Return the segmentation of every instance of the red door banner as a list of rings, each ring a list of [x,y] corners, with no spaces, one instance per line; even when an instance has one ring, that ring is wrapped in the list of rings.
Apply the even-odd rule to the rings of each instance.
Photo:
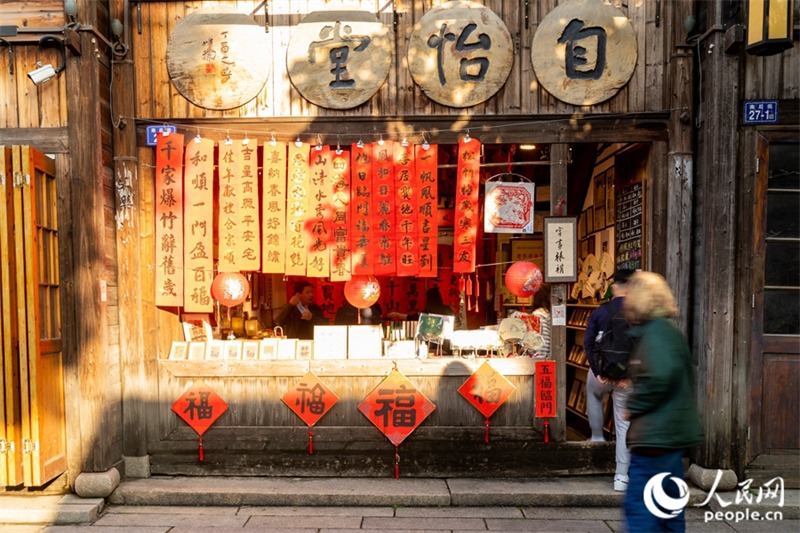
[[[555,417],[557,413],[556,404],[556,370],[555,361],[536,361],[534,378],[535,382],[534,398],[535,406],[535,414],[536,418],[544,418],[544,442],[549,442],[549,423],[547,419]]]
[[[351,229],[350,233],[352,256],[352,275],[372,275],[373,271],[375,247],[373,237],[372,215],[375,207],[372,185],[372,146],[360,144],[352,144],[351,157],[352,170],[351,175]]]
[[[496,410],[502,405],[515,389],[514,385],[492,367],[487,360],[470,376],[457,391],[485,417],[485,442],[489,443],[489,419]]]
[[[332,173],[333,169],[332,152],[328,146],[318,146],[311,150],[310,163],[309,212],[306,223],[307,232],[309,237],[307,276],[325,278],[330,276],[331,251],[332,245]]]
[[[419,277],[437,277],[438,249],[437,245],[438,231],[438,146],[415,145],[415,166],[419,191],[418,202]]]
[[[419,229],[418,222],[419,216],[417,207],[419,194],[418,179],[415,171],[414,148],[406,142],[404,147],[402,143],[394,143],[394,151],[395,201],[396,246],[397,252],[397,276],[416,276],[419,272]]]
[[[331,281],[346,281],[350,279],[352,271],[351,236],[351,192],[350,151],[338,149],[332,152],[333,166],[332,173],[332,208],[333,212],[332,227],[333,234],[331,256],[331,270],[330,277]]]
[[[264,143],[263,152],[264,156],[262,182],[262,273],[284,273],[286,262],[286,178],[287,170],[286,143],[270,142]]]
[[[400,373],[397,369],[393,369],[389,375],[374,389],[369,393],[357,407],[395,446],[399,446],[435,409],[435,405]]]
[[[174,133],[167,135],[158,135],[156,149],[155,202],[155,237],[157,266],[155,276],[155,306],[184,306],[183,195],[183,164],[184,138],[183,134]]]
[[[454,257],[453,272],[458,273],[470,273],[475,271],[479,214],[478,198],[479,192],[480,162],[480,155],[481,143],[477,139],[463,140],[458,143],[458,170],[456,192],[456,203],[454,229]]]
[[[319,379],[313,372],[307,372],[296,385],[285,393],[282,399],[287,406],[309,426],[309,454],[313,454],[313,433],[311,429],[333,406],[340,398]]]
[[[286,275],[294,275],[305,276],[308,256],[307,252],[308,244],[305,225],[310,203],[309,199],[310,175],[308,159],[309,155],[309,145],[293,143],[289,145],[287,187],[287,218]]]
[[[213,312],[213,303],[210,292],[213,279],[213,228],[214,142],[210,139],[200,139],[189,142],[185,151],[184,201],[185,205],[184,230],[185,241],[184,252],[184,281],[185,293],[184,312]]]
[[[228,404],[201,380],[196,382],[182,394],[172,406],[172,410],[199,434],[199,459],[202,463],[204,459],[203,441],[202,436],[208,429],[228,408]]]
[[[372,215],[373,238],[375,239],[375,254],[374,275],[395,275],[397,271],[396,264],[395,190],[392,159],[393,153],[393,141],[386,141],[381,144],[377,143],[372,143],[373,151],[372,167],[373,175],[372,192],[374,196],[374,209]]]
[[[218,223],[219,245],[218,272],[258,271],[261,266],[261,248],[258,186],[257,149],[247,141],[243,140],[223,143],[219,145],[219,214]]]

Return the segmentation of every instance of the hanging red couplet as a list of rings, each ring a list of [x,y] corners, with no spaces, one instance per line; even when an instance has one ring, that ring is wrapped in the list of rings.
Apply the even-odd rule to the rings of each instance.
[[[538,418],[552,418],[556,416],[556,378],[555,361],[535,361],[535,416]]]
[[[476,264],[477,236],[479,220],[479,207],[478,203],[480,168],[480,157],[481,143],[476,138],[465,142],[462,138],[458,145],[458,169],[456,193],[456,218],[454,224],[454,250],[453,273],[470,273],[475,271]]]
[[[185,285],[185,295],[184,312],[213,312],[213,304],[210,291],[213,278],[213,220],[214,142],[210,139],[201,139],[189,142],[185,151],[185,175],[184,186],[185,212],[184,227],[185,245],[184,249]]]
[[[331,271],[330,275],[331,281],[346,281],[350,279],[352,270],[351,261],[351,186],[350,163],[350,151],[337,148],[332,154],[333,163],[332,168],[332,198],[331,202],[333,211],[332,230]]]
[[[396,204],[395,215],[396,226],[397,272],[398,276],[416,276],[419,272],[419,245],[418,236],[419,232],[417,207],[419,194],[418,179],[415,171],[414,152],[413,147],[407,143],[394,143],[395,200]]]
[[[359,405],[358,409],[397,447],[435,410],[435,405],[402,374],[395,368],[378,386],[369,393]]]
[[[372,216],[375,207],[372,192],[372,146],[361,143],[352,145],[351,200],[351,226],[350,233],[352,256],[352,275],[372,275],[374,262],[373,256],[375,248],[373,239]]]
[[[438,247],[437,248],[438,228],[438,146],[415,145],[415,161],[417,180],[419,189],[418,204],[419,272],[418,277],[437,277]]]
[[[183,164],[184,138],[183,134],[158,135],[156,148],[155,205],[155,234],[157,267],[155,274],[156,291],[154,303],[158,306],[184,306],[183,219]]]
[[[381,144],[373,142],[373,149],[372,170],[373,174],[372,191],[374,198],[374,209],[372,215],[373,238],[375,239],[375,252],[374,275],[395,275],[397,271],[396,258],[395,192],[393,169],[393,141],[386,141]]]
[[[331,225],[332,217],[331,207],[332,193],[332,173],[333,169],[332,152],[328,146],[317,145],[312,151],[309,159],[311,176],[309,190],[309,211],[306,221],[306,227],[309,238],[307,276],[325,278],[330,276],[332,237],[332,229]]]
[[[282,399],[286,405],[310,427],[314,426],[333,406],[339,400],[338,396],[329,388],[312,372],[308,372],[300,379],[296,385],[285,393]]]
[[[204,452],[202,436],[208,429],[228,408],[228,404],[201,380],[196,382],[188,389],[181,396],[172,406],[172,410],[191,427],[196,431],[199,437],[199,445],[198,449],[199,461],[204,461]]]

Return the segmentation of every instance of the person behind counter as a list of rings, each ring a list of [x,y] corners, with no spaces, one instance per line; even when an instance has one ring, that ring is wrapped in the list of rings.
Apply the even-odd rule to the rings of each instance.
[[[381,324],[382,310],[381,306],[377,302],[370,307],[365,309],[357,309],[345,299],[342,305],[337,311],[334,321],[334,325],[377,325]]]
[[[327,325],[328,321],[324,316],[321,307],[314,303],[314,292],[312,284],[305,279],[295,282],[293,295],[275,318],[275,322],[283,328],[284,335],[289,338],[306,339],[313,339],[314,325]]]
[[[437,287],[431,287],[426,292],[426,296],[425,307],[422,313],[450,316],[455,316],[454,310],[449,306],[443,303],[442,297]],[[403,320],[414,321],[419,319],[420,313],[409,313],[391,312],[387,315],[390,320]]]

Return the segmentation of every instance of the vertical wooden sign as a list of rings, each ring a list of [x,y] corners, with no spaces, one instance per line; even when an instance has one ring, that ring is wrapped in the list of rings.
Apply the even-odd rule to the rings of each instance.
[[[348,150],[338,149],[332,152],[333,165],[332,174],[332,208],[333,212],[332,225],[333,235],[331,257],[331,281],[346,281],[351,278],[352,268],[351,263],[352,259],[350,231],[351,227],[351,193],[350,154]]]
[[[309,158],[309,144],[289,144],[287,194],[287,218],[286,275],[306,275],[308,255],[308,243],[305,231],[305,224],[309,211],[309,193],[310,181]]]
[[[184,233],[185,238],[184,257],[184,283],[185,293],[184,312],[213,312],[213,304],[210,291],[213,278],[213,198],[214,172],[214,142],[209,139],[190,141],[185,150],[184,202],[185,206]]]
[[[361,143],[351,145],[351,161],[352,167],[351,178],[351,199],[352,203],[351,216],[352,223],[351,225],[352,275],[372,275],[374,271],[374,253],[373,216],[375,205],[372,183],[372,146]]]
[[[479,219],[478,195],[479,191],[480,159],[481,142],[476,139],[470,139],[467,143],[463,139],[459,141],[458,156],[458,171],[456,193],[456,215],[454,233],[454,248],[453,273],[470,273],[475,271],[476,262],[477,234]]]
[[[415,145],[415,166],[419,191],[418,200],[419,277],[437,277],[438,250],[438,215],[438,146]]]
[[[373,143],[373,157],[372,161],[373,179],[372,185],[375,202],[372,216],[373,236],[375,240],[375,254],[374,275],[395,275],[397,271],[396,264],[396,241],[394,181],[392,155],[393,157],[393,141],[386,141],[381,144]]]
[[[332,152],[328,146],[317,145],[311,152],[310,161],[309,215],[306,222],[307,231],[309,238],[307,275],[311,277],[328,277],[330,273],[330,265],[332,241],[332,229],[331,225],[332,213],[332,173],[333,169]]]
[[[156,151],[155,202],[156,226],[155,230],[156,258],[157,263],[155,280],[156,284],[155,305],[160,306],[180,306],[184,305],[183,280],[184,273],[183,248],[183,163],[184,135],[174,133],[165,136],[160,134],[157,139]]]
[[[273,142],[264,143],[263,151],[264,157],[263,163],[262,214],[262,273],[284,273],[286,262],[286,178],[287,170],[286,143]]]
[[[395,197],[396,201],[395,212],[397,247],[397,275],[402,276],[416,276],[419,272],[419,236],[417,207],[419,191],[414,159],[415,153],[412,145],[403,146],[403,143],[394,143]]]
[[[219,243],[219,253],[218,272],[256,271],[260,269],[260,236],[257,167],[257,150],[244,141],[233,141],[219,146],[219,219],[218,223]]]

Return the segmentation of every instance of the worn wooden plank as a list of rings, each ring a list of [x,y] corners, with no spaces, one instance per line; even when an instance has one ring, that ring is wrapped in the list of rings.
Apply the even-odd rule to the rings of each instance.
[[[68,151],[69,143],[67,132],[67,128],[62,127],[56,128],[0,128],[0,145],[18,144],[35,146],[40,150],[47,153],[65,153]]]
[[[4,25],[15,25],[19,27],[46,27],[50,28],[59,27],[63,27],[66,22],[64,12],[63,3],[56,0],[34,1],[3,1],[3,15],[2,20]]]
[[[131,50],[128,57],[132,62],[135,72],[135,113],[129,117],[154,117],[153,73],[154,65],[152,53],[152,34],[151,3],[142,3],[132,11],[132,24],[136,25],[141,23],[142,33],[135,31],[129,32]]]
[[[152,64],[151,76],[152,90],[152,115],[148,116],[154,118],[180,116],[173,115],[172,102],[172,93],[174,89],[170,80],[166,64],[169,30],[172,25],[169,16],[170,10],[175,8],[173,3],[163,4],[150,4],[151,54],[150,60]]]

